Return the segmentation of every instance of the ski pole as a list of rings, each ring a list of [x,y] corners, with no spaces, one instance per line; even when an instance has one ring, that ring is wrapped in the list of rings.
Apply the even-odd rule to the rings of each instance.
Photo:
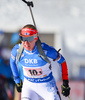
[[[69,100],[71,100],[71,99],[68,95]]]

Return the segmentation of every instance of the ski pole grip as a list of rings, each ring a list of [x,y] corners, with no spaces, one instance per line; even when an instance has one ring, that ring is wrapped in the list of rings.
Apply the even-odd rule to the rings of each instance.
[[[29,6],[34,7],[32,0],[30,3],[28,0],[28,2],[25,0],[21,0],[26,3],[28,7]]]

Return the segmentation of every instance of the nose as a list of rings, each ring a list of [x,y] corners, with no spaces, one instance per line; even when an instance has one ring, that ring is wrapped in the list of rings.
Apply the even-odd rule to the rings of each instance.
[[[25,42],[26,44],[30,44],[30,42],[26,41]]]

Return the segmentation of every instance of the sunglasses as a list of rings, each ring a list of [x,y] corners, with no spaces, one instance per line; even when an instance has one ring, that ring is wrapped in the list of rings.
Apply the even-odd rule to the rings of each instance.
[[[29,42],[34,40],[36,36],[34,35],[35,36],[28,37],[24,37],[20,36],[21,41],[25,41],[24,42],[26,41]]]

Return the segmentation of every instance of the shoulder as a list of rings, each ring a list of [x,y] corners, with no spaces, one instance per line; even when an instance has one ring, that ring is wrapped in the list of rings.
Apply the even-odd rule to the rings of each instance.
[[[47,54],[46,55],[51,58],[54,59],[56,59],[58,55],[58,53],[56,49],[52,46],[50,46],[45,43],[41,43],[42,47],[44,51],[47,51]]]
[[[16,44],[11,51],[11,53],[14,57],[15,56],[17,55],[17,51],[19,48],[21,44]]]
[[[43,50],[46,50],[52,52],[57,52],[57,51],[53,46],[49,46],[49,45],[45,43],[41,43]]]

